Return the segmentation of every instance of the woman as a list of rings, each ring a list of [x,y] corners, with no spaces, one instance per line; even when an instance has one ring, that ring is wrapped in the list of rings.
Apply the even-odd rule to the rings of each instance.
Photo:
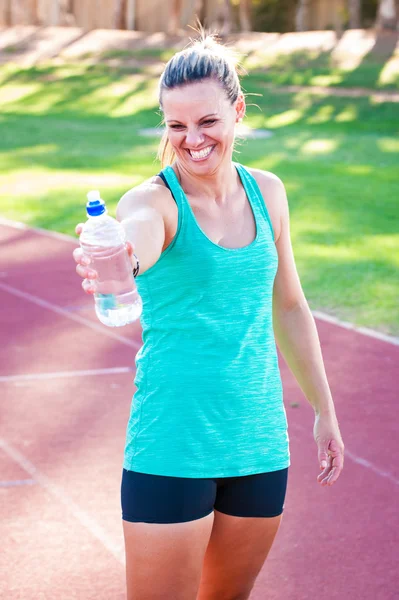
[[[245,115],[245,101],[234,64],[226,49],[208,36],[175,55],[167,64],[160,81],[160,104],[167,129],[160,152],[165,169],[158,175],[126,193],[117,206],[117,217],[125,227],[132,267],[137,269],[136,252],[141,268],[136,282],[143,301],[143,345],[136,358],[136,387],[127,432],[121,492],[125,543],[128,600],[231,600],[246,599],[267,556],[281,522],[290,461],[287,427],[275,341],[315,412],[314,432],[321,471],[317,478],[321,486],[332,486],[342,471],[344,448],[323,364],[316,327],[298,279],[290,241],[288,205],[283,183],[272,173],[247,168],[232,161],[235,127]],[[96,273],[89,268],[80,251],[76,249],[77,273],[82,276],[85,291],[93,294]]]

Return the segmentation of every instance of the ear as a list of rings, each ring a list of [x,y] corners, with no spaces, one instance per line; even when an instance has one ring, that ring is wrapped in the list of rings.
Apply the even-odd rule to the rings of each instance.
[[[236,101],[235,107],[236,109],[236,122],[241,122],[245,115],[246,107],[244,95],[240,92]]]

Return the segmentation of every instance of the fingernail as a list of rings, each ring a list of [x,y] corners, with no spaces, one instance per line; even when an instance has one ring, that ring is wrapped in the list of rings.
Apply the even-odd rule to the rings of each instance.
[[[321,463],[321,467],[324,468],[327,466],[327,462],[326,461],[322,461]]]

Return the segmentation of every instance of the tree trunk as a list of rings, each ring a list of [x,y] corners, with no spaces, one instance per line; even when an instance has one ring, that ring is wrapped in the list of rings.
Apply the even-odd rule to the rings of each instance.
[[[136,0],[127,0],[126,15],[126,29],[129,30],[133,30],[135,29],[135,25],[136,11],[135,13],[136,3],[135,5]]]
[[[10,26],[12,25],[12,17],[11,0],[4,0],[4,3],[2,7],[1,22],[2,20],[1,25]]]
[[[171,12],[167,28],[169,34],[173,35],[177,33],[180,27],[181,19],[181,14],[183,6],[182,0],[172,0],[171,7]]]
[[[361,27],[361,0],[349,0],[349,27],[352,29],[357,29]]]
[[[203,26],[207,25],[205,24],[206,16],[206,8],[205,4],[206,4],[205,0],[196,0],[195,3],[195,17]]]
[[[298,3],[296,13],[296,32],[308,31],[310,26],[310,10],[311,0],[299,0]]]
[[[241,32],[247,32],[251,31],[251,0],[239,0],[239,18],[240,28]]]
[[[223,27],[222,25],[221,31],[221,35],[225,36],[230,34],[232,27],[232,12],[231,7],[230,0],[223,0],[222,9]]]
[[[113,18],[112,29],[125,29],[125,20],[126,4],[125,0],[114,0],[114,5]]]
[[[59,25],[60,19],[60,4],[59,0],[52,0],[51,7],[50,20],[50,24],[53,25]]]
[[[391,29],[395,28],[396,23],[397,19],[396,10],[396,5],[395,0],[379,0],[376,23],[376,28],[380,30],[386,28]]]
[[[334,9],[335,7],[334,16],[334,29],[338,39],[342,36],[344,27],[344,23],[346,4],[346,0],[335,0]]]

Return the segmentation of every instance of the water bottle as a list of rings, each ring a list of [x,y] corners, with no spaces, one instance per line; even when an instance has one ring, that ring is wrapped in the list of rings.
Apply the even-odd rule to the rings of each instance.
[[[80,235],[80,245],[85,255],[90,258],[90,267],[96,271],[98,276],[95,282],[96,291],[94,295],[96,313],[100,321],[107,326],[116,327],[128,324],[138,319],[142,310],[142,302],[137,290],[133,274],[131,262],[125,246],[126,238],[124,229],[118,221],[108,215],[106,207],[98,191],[92,191],[87,194],[88,201],[86,205],[88,219],[84,226]]]

